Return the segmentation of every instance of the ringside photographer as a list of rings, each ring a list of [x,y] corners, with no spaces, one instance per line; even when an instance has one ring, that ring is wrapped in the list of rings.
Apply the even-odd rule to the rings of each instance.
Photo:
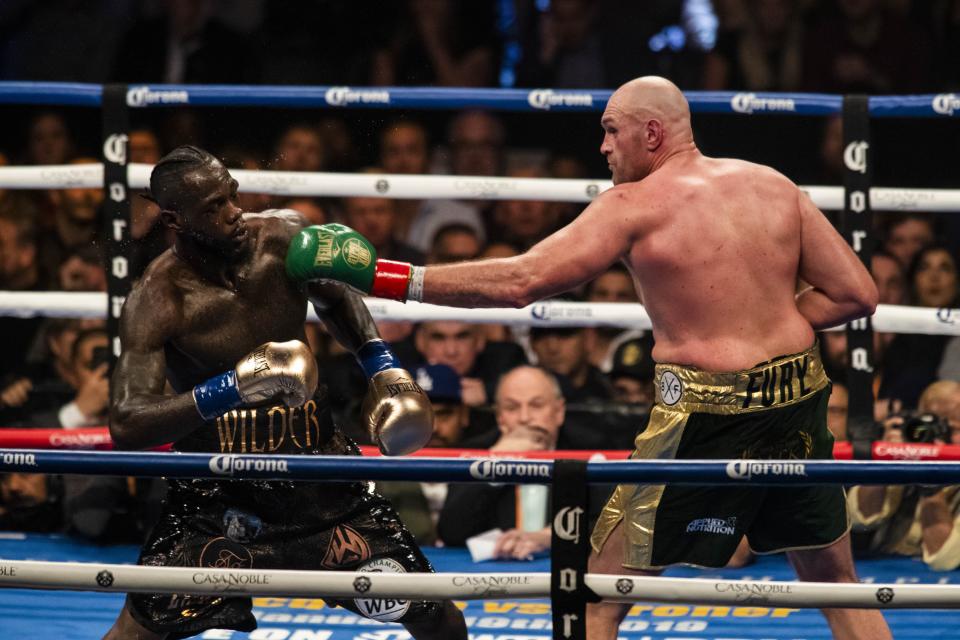
[[[888,553],[922,557],[924,563],[934,570],[949,571],[960,567],[960,486],[854,486],[848,492],[848,509],[853,527],[854,552],[862,555]],[[939,381],[927,386],[920,398],[917,413],[900,413],[891,416],[878,425],[878,438],[888,442],[907,442],[937,444],[960,444],[960,381]]]

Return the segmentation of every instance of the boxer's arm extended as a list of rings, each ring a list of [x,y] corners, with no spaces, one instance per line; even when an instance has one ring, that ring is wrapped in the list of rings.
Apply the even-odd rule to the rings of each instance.
[[[425,269],[422,300],[429,303],[463,307],[522,307],[544,298],[561,293],[597,277],[611,265],[625,256],[642,228],[643,204],[638,201],[636,194],[615,188],[600,195],[572,222],[540,242],[523,254],[509,258],[467,262],[447,265],[431,266]]]
[[[819,330],[842,324],[854,319],[872,314],[876,308],[878,293],[873,279],[858,257],[806,194],[798,189],[798,193],[801,221],[801,252],[798,276],[812,287],[796,297],[798,310],[810,323],[814,329]]]
[[[524,306],[538,299],[565,291],[597,276],[612,264],[626,255],[632,243],[645,226],[643,218],[657,202],[644,200],[638,191],[616,187],[601,195],[569,225],[539,243],[525,254],[511,258],[470,262],[425,268],[404,263],[377,259],[374,247],[358,233],[343,225],[329,224],[304,228],[291,242],[286,258],[287,274],[297,282],[332,280],[343,282],[357,290],[374,296],[402,300],[412,299],[439,304],[466,307]]]

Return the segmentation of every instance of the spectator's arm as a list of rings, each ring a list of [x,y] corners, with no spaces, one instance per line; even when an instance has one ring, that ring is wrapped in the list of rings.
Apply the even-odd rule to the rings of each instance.
[[[867,530],[875,528],[890,518],[899,507],[902,498],[903,488],[898,486],[887,487],[881,486],[854,486],[849,491],[847,500],[848,508],[854,527],[861,530]]]
[[[955,518],[951,512],[945,491],[941,491],[933,495],[923,498],[920,502],[918,511],[922,529],[922,542],[923,560],[930,568],[940,571],[951,571],[960,566],[960,517]]]

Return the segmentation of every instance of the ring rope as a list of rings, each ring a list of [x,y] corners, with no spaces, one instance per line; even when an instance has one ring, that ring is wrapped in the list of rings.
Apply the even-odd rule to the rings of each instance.
[[[115,592],[173,593],[207,595],[240,594],[251,596],[358,598],[390,598],[415,600],[448,599],[471,600],[499,597],[520,598],[550,597],[550,573],[469,573],[397,574],[388,573],[286,570],[224,569],[193,567],[157,567],[136,565],[2,560],[0,564],[0,588],[28,588]],[[626,575],[586,574],[585,584],[605,600],[624,602],[646,601],[671,603],[802,608],[839,607],[881,609],[923,608],[960,608],[960,585],[924,585],[831,583],[649,577]]]
[[[0,448],[27,449],[113,450],[114,446],[107,426],[72,429],[54,428],[0,428]],[[569,450],[502,452],[492,452],[486,449],[436,448],[427,447],[408,455],[414,457],[465,458],[507,458],[533,460],[573,459],[584,460],[626,460],[632,452],[628,450]],[[960,461],[960,445],[878,441],[871,444],[871,460],[925,460]],[[853,460],[851,442],[835,442],[833,454],[835,460]],[[378,448],[373,446],[359,446],[363,455],[377,457],[382,455]],[[154,450],[170,450],[168,445]]]
[[[255,479],[329,481],[408,480],[426,482],[500,482],[520,484],[548,484],[553,477],[553,462],[549,460],[420,458],[361,457],[317,455],[219,454],[13,449],[0,449],[0,472],[229,479]],[[737,460],[643,460],[587,461],[587,482],[600,483],[771,486],[777,485],[872,484],[885,485],[908,484],[941,485],[960,484],[960,462],[790,460]]]
[[[643,306],[635,303],[593,303],[558,301],[538,302],[522,308],[465,309],[413,302],[404,303],[376,298],[364,298],[374,320],[419,322],[428,321],[456,321],[472,323],[488,323],[523,326],[583,327],[606,326],[649,330],[652,325]],[[102,318],[107,314],[107,294],[100,292],[40,292],[0,291],[0,317],[7,316],[24,318],[41,316],[52,317]],[[960,309],[917,307],[898,305],[878,305],[871,324],[876,331],[933,335],[960,335]],[[320,321],[311,307],[308,311],[308,321]]]
[[[610,180],[598,180],[508,177],[338,173],[320,172],[259,171],[236,169],[230,172],[238,181],[240,191],[289,196],[427,198],[494,200],[529,200],[571,202],[588,202],[613,185]],[[0,188],[24,189],[102,188],[103,184],[103,164],[92,163],[75,165],[13,166],[0,167]],[[871,208],[876,211],[960,212],[960,189],[918,189],[874,187],[870,191]],[[802,186],[817,206],[829,210],[843,209],[844,188],[831,186]],[[152,165],[132,163],[128,167],[129,187],[135,189],[148,187]]]
[[[128,87],[126,105],[133,108],[192,106],[278,107],[404,109],[448,109],[480,108],[525,112],[598,112],[604,109],[612,90],[598,90],[537,88],[532,89],[470,88],[231,85],[179,85],[149,84]],[[843,96],[827,94],[709,91],[684,91],[692,112],[747,115],[768,114],[791,116],[831,115],[841,113]],[[101,106],[103,86],[96,84],[51,82],[1,82],[0,87],[0,104],[56,104],[78,106]],[[938,94],[870,96],[868,100],[869,115],[876,117],[952,117],[960,114],[960,99],[953,93]]]

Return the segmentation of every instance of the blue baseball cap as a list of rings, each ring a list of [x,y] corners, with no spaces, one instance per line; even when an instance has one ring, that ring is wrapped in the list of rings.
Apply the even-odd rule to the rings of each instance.
[[[424,391],[432,402],[443,403],[461,403],[461,383],[460,376],[450,366],[441,364],[419,366],[414,372],[415,380]]]

